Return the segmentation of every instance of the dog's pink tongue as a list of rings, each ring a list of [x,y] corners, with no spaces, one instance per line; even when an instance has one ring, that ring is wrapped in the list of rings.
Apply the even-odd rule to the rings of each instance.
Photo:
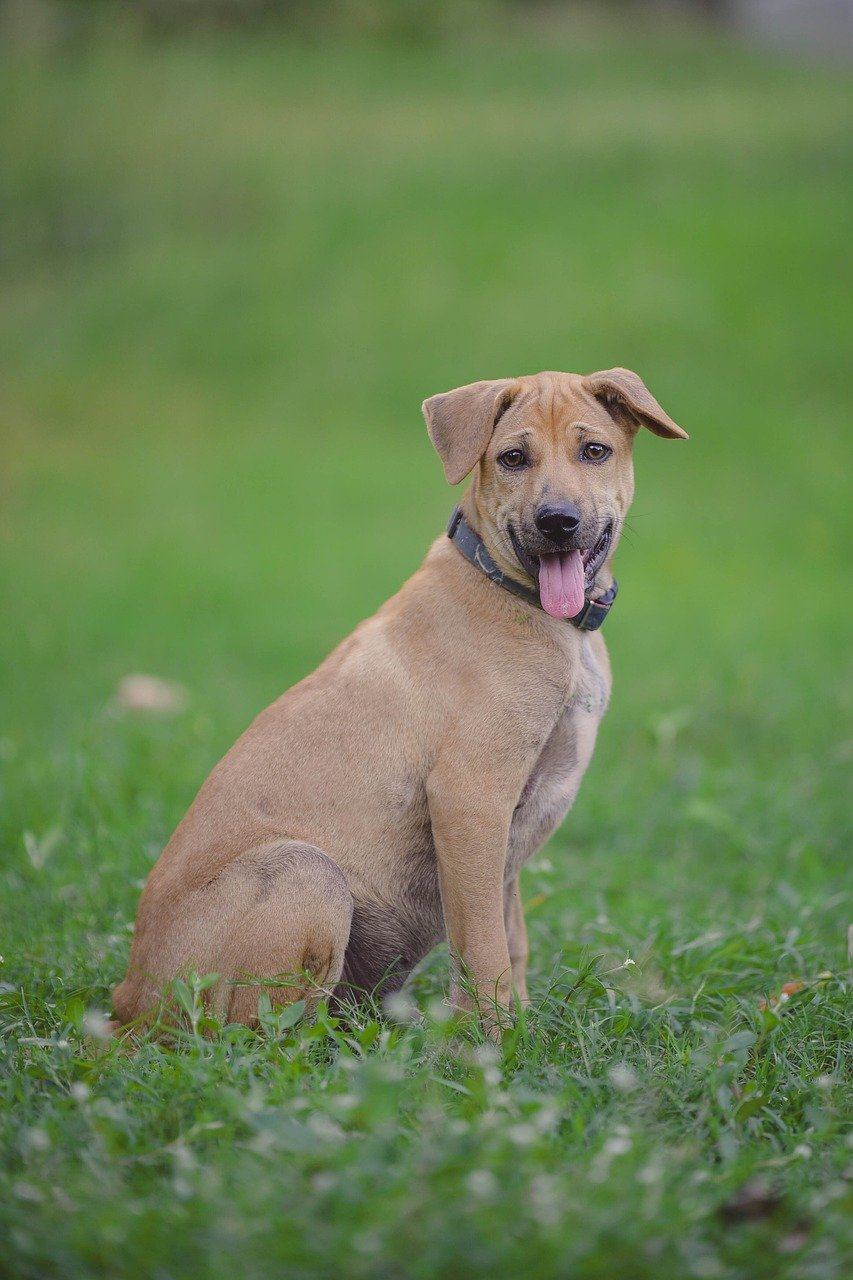
[[[544,555],[540,557],[539,578],[540,601],[544,610],[551,616],[561,618],[571,618],[580,612],[584,604],[584,570],[580,551],[574,550],[561,554]]]

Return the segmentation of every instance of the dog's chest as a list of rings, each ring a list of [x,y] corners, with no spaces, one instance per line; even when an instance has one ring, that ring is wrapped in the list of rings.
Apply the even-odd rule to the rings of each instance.
[[[513,816],[508,845],[506,877],[512,879],[524,863],[553,832],[570,809],[593,753],[598,726],[606,708],[610,690],[609,672],[595,651],[589,638],[585,637],[581,647],[579,676],[571,696],[550,734],[522,791]]]

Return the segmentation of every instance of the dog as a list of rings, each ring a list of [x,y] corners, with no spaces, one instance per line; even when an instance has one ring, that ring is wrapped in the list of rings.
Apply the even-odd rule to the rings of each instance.
[[[417,573],[311,673],[261,713],[210,774],[154,867],[141,896],[127,975],[113,994],[119,1024],[149,1018],[172,980],[191,971],[216,976],[205,995],[218,1018],[252,1025],[264,990],[275,1005],[369,989],[382,995],[398,990],[415,965],[444,939],[452,956],[451,1003],[458,1009],[477,1010],[492,1029],[517,1000],[526,1005],[528,949],[518,872],[569,811],[590,760],[612,681],[601,625],[615,598],[612,561],[634,490],[632,448],[640,426],[668,439],[687,439],[634,372],[617,368],[585,376],[555,372],[478,382],[430,397],[422,404],[428,431],[452,486],[473,472],[473,482]]]

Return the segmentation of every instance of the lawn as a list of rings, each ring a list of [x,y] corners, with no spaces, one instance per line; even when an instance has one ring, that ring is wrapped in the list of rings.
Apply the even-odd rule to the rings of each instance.
[[[0,1270],[22,1278],[511,1277],[835,1277],[845,1273],[845,1115],[850,1099],[845,880],[849,864],[849,508],[844,498],[849,452],[849,81],[842,71],[738,47],[689,29],[633,31],[606,22],[506,24],[484,35],[430,43],[302,40],[276,32],[181,34],[154,43],[119,25],[86,39],[8,46],[0,77],[0,316],[2,465],[0,665]],[[614,698],[575,811],[522,879],[531,936],[533,1005],[495,1048],[446,1016],[446,955],[431,956],[392,1011],[363,1006],[351,1023],[265,1018],[260,1034],[234,1027],[126,1050],[98,1035],[114,983],[123,975],[140,884],[208,770],[258,710],[307,671],[414,570],[452,505],[418,411],[423,396],[481,376],[633,366],[692,439],[685,446],[638,440],[636,506],[617,561],[622,594],[605,630],[615,669]],[[121,678],[140,671],[179,683],[186,703],[168,716],[129,710],[115,696]]]

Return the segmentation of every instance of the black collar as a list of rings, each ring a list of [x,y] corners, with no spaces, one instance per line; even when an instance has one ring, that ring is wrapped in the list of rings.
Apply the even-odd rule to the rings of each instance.
[[[466,559],[474,565],[493,582],[538,608],[542,606],[537,592],[504,573],[493,560],[482,540],[466,521],[458,505],[452,512],[447,528],[447,535]],[[569,620],[579,630],[594,631],[601,627],[608,614],[617,594],[618,586],[615,579],[606,593],[597,599],[587,599],[581,611]]]

